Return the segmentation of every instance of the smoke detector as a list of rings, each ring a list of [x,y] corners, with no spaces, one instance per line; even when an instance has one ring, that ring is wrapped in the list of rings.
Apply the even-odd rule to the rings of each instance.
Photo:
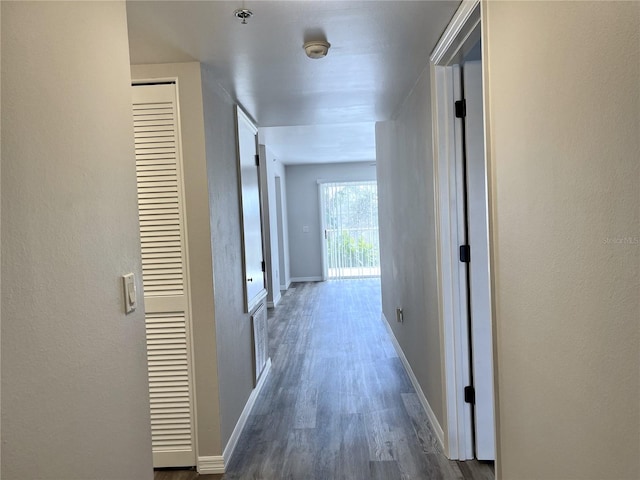
[[[303,47],[307,56],[312,59],[318,59],[322,58],[326,56],[331,45],[325,41],[318,40],[316,41],[309,41],[304,43]]]

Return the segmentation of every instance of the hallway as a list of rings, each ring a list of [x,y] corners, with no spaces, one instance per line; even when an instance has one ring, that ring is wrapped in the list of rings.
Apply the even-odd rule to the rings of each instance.
[[[244,430],[224,479],[320,479],[379,480],[440,479],[493,479],[492,467],[475,462],[451,462],[440,452],[418,399],[380,319],[380,279],[363,279],[293,284],[276,309],[269,312],[271,372]],[[162,479],[174,478],[163,474]]]

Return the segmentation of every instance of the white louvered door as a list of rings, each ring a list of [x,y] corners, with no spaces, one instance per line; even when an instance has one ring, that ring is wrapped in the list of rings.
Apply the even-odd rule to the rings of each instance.
[[[176,90],[175,84],[137,85],[133,87],[133,109],[138,196],[147,341],[153,457],[154,467],[192,466],[196,464],[193,422],[193,394],[191,372],[189,306],[186,253],[183,192]]]

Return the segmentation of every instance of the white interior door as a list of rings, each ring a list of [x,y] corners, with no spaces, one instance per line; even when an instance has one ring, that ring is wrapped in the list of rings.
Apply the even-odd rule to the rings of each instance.
[[[258,165],[256,161],[257,155],[257,146],[256,139],[257,129],[240,108],[236,106],[237,120],[237,133],[239,164],[239,171],[241,187],[241,199],[242,231],[245,288],[245,303],[247,313],[251,312],[267,295],[265,280],[265,270],[263,262],[262,222]]]
[[[144,302],[145,306],[153,456],[154,467],[194,466],[197,462],[194,441],[190,338],[189,299],[185,234],[182,170],[176,88],[175,84],[158,85],[137,85],[133,87],[133,109],[140,231],[143,271]]]
[[[484,136],[482,83],[482,65],[480,61],[464,62],[463,69],[463,82],[466,105],[465,134],[467,173],[467,204],[468,226],[467,236],[471,251],[469,266],[469,282],[471,329],[470,335],[471,341],[473,380],[475,391],[475,436],[476,458],[483,460],[495,460],[495,455],[493,357],[491,319],[491,299],[489,269],[487,194]]]

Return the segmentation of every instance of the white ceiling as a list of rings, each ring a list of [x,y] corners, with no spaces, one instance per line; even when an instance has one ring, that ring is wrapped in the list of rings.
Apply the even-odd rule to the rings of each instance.
[[[278,158],[287,163],[342,161],[370,161],[375,159],[374,123],[389,119],[408,93],[427,64],[430,52],[459,4],[458,0],[439,2],[422,0],[360,1],[319,0],[293,1],[240,0],[236,1],[128,1],[127,6],[131,60],[132,64],[179,62],[196,60],[210,65],[219,83],[256,121],[259,127],[278,127],[261,129],[262,138]],[[325,39],[332,44],[328,57],[320,60],[307,59],[302,48],[304,40]],[[244,6],[255,13],[246,26],[233,16],[233,10]]]
[[[259,132],[260,142],[266,145],[275,154],[277,159],[286,164],[325,163],[361,161],[375,161],[375,122],[361,123],[269,127],[261,128]]]

